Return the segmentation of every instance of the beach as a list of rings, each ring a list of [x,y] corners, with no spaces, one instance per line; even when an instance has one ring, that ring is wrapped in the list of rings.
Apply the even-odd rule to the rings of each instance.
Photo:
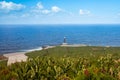
[[[40,47],[35,49],[27,50],[24,52],[17,52],[13,53],[3,54],[3,57],[6,57],[7,61],[7,65],[10,65],[17,62],[23,62],[27,61],[28,58],[29,57],[24,54],[35,51],[39,51],[45,49],[53,48],[57,46],[47,46],[44,48]]]
[[[7,58],[7,65],[10,65],[17,62],[25,62],[28,58],[29,57],[25,55],[26,53],[34,51],[42,50],[42,48],[41,47],[37,47],[39,48],[23,51],[25,52],[17,52],[4,54],[2,55]]]
[[[22,62],[23,60],[23,62],[27,60],[28,57],[25,55],[25,52],[18,52],[14,53],[11,53],[2,55],[8,58],[7,65],[10,65],[17,62]]]

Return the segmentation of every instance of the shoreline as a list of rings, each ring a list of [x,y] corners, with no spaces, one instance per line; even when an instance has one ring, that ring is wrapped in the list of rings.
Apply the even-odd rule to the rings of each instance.
[[[30,52],[37,51],[50,48],[58,46],[65,47],[75,47],[86,46],[90,46],[103,47],[120,47],[120,46],[106,45],[97,45],[83,44],[74,44],[62,43],[62,44],[50,46],[51,45],[44,46],[46,47],[43,46],[31,49],[26,50],[28,49],[24,50],[26,49],[14,52],[2,53],[0,55],[10,54],[19,53],[23,53],[24,54]]]
[[[97,45],[93,45],[79,44],[73,44],[61,43],[63,44],[52,46],[48,45],[44,47],[39,47],[31,49],[25,50],[21,50],[16,52],[4,53],[0,54],[0,55],[4,55],[2,56],[7,55],[13,55],[20,54],[24,54],[35,51],[39,51],[45,49],[53,48],[57,46],[66,47],[79,47],[86,46],[90,46],[103,47],[120,47],[120,46],[107,46]]]
[[[24,54],[35,51],[39,51],[45,49],[47,49],[52,48],[57,46],[46,46],[45,48],[39,47],[35,49],[27,50],[23,52],[18,52],[8,53],[1,55],[6,58],[7,58],[8,62],[7,60],[7,65],[10,65],[17,62],[23,62],[27,61],[28,58],[29,57]],[[4,60],[3,59],[3,61],[4,61]]]
[[[43,48],[42,47],[38,47],[38,48],[24,51],[19,52],[15,52],[11,53],[2,54],[2,56],[7,58],[7,64],[8,66],[14,63],[19,62],[23,62],[27,61],[28,58],[29,57],[25,55],[26,53],[34,51],[42,50]]]
[[[2,54],[4,56],[8,56],[6,57],[14,55],[24,54],[35,51],[39,51],[45,49],[47,49],[52,48],[57,46],[47,46],[44,48],[40,47],[32,49],[20,51],[18,52],[14,52]]]
[[[19,52],[16,52],[3,54],[3,56],[7,58],[8,62],[7,60],[7,65],[10,65],[17,62],[22,62],[23,60],[23,62],[27,61],[28,57],[28,56],[25,55],[25,54],[30,52],[43,50],[56,47],[58,46],[63,47],[86,47],[87,46],[92,47],[91,45],[79,44],[72,44],[62,43],[61,45],[51,46],[47,46],[39,47],[34,49],[26,50],[22,52],[23,51]],[[113,47],[115,46],[92,46],[94,47],[105,47],[106,48]]]
[[[15,52],[6,53],[0,54],[0,55],[13,54],[20,54],[18,53],[23,54],[24,54],[29,52],[41,50],[44,48],[40,47],[37,47],[39,48],[35,48],[26,50],[22,50]]]

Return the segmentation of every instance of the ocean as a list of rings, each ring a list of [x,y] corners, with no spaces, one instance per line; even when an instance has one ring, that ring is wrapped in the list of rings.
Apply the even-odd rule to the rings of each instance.
[[[53,45],[59,45],[63,43],[64,36],[65,38],[66,36],[67,43],[70,44],[82,44],[94,46],[120,46],[120,25],[113,25],[108,24],[102,25],[95,25],[90,24],[92,25],[0,25],[0,54],[10,53],[15,52],[20,52],[34,49],[33,50],[41,48],[42,46]]]

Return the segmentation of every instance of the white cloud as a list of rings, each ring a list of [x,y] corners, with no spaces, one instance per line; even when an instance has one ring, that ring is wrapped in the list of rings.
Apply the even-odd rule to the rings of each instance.
[[[35,7],[31,10],[31,12],[37,14],[37,15],[41,13],[43,14],[47,14],[50,13],[50,10],[44,9],[44,7],[41,2],[38,2]]]
[[[38,2],[36,5],[38,9],[43,9],[44,8],[42,4],[40,3],[42,2]]]
[[[90,11],[81,9],[79,11],[80,16],[81,15],[86,15],[90,14]]]
[[[57,7],[58,6],[54,6],[51,8],[52,12],[55,12],[56,13],[61,11],[61,8]]]
[[[7,12],[15,10],[19,10],[23,8],[25,8],[25,6],[21,4],[17,4],[12,2],[1,1],[0,4],[0,11],[5,12]]]
[[[32,13],[39,14],[39,15],[42,14],[52,14],[57,13],[61,11],[62,11],[62,9],[56,6],[53,6],[49,8],[51,9],[44,8],[44,7],[41,2],[38,2],[34,8],[34,9],[31,10]]]
[[[41,12],[44,14],[48,14],[52,11],[48,10],[42,10]]]

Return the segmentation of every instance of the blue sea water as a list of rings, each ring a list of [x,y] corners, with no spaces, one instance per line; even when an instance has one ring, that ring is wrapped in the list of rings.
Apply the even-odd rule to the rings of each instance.
[[[64,37],[67,37],[67,43],[72,44],[83,44],[97,46],[120,46],[120,25],[0,25],[0,54],[15,52],[28,50],[40,47],[46,45],[58,45],[62,43]]]

